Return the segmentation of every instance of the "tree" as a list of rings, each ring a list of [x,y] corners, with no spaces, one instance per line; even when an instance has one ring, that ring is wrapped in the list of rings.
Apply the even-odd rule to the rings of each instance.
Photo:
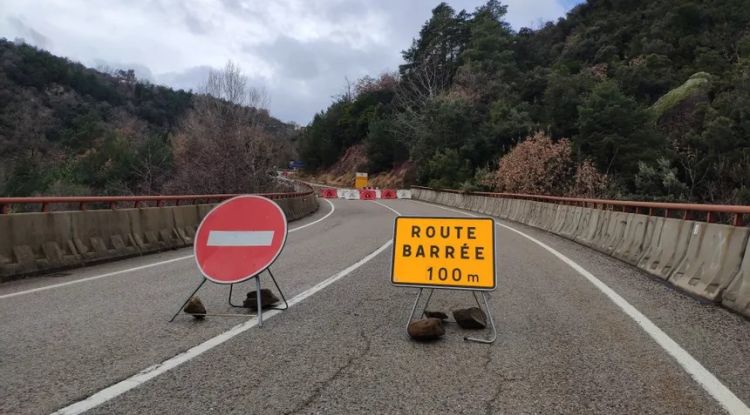
[[[268,173],[273,164],[271,139],[260,123],[263,112],[262,106],[267,101],[261,91],[248,85],[246,78],[235,64],[228,62],[223,71],[211,71],[200,95],[194,97],[193,109],[188,112],[173,140],[175,171],[174,178],[169,186],[169,190],[190,193],[246,193],[267,190],[270,180]]]
[[[645,108],[641,106],[633,99],[624,95],[614,81],[605,81],[596,85],[578,108],[577,135],[573,138],[573,142],[581,153],[591,156],[598,168],[618,178],[631,189],[634,176],[638,169],[638,161],[654,161],[664,149],[665,143],[662,137],[658,135]]]

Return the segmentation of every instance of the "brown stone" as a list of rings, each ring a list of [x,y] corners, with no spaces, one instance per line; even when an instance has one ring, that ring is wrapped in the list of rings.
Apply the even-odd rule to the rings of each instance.
[[[453,310],[452,315],[453,313],[454,318],[459,326],[465,329],[483,329],[487,326],[485,313],[479,307],[471,307],[465,309]]]
[[[193,315],[194,318],[201,320],[205,318],[206,310],[205,306],[202,303],[198,296],[193,296],[184,308],[183,311],[186,313]]]
[[[269,289],[261,289],[261,307],[264,309],[271,307],[275,304],[279,302],[279,298]],[[252,310],[257,310],[257,291],[251,291],[247,293],[247,298],[243,301],[243,306]]]
[[[440,311],[424,311],[424,315],[429,318],[436,318],[442,320],[447,320],[449,316],[445,313]]]
[[[445,331],[442,324],[442,320],[435,318],[425,318],[427,319],[416,320],[410,323],[407,330],[409,336],[415,340],[422,341],[434,340],[439,338],[445,334]]]

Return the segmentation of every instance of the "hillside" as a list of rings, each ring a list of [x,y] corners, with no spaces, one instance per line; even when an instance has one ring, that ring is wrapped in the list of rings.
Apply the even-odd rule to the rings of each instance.
[[[158,193],[173,190],[190,190],[184,183],[174,183],[175,170],[180,167],[174,145],[176,136],[186,133],[186,118],[194,109],[196,100],[203,96],[138,81],[132,71],[122,70],[110,74],[100,72],[25,44],[16,44],[0,38],[0,159],[0,196],[23,196],[41,194],[53,195]],[[242,108],[242,116],[248,123],[252,121],[273,143],[275,152],[267,164],[285,164],[292,155],[290,140],[294,128],[270,116],[265,110]],[[219,105],[230,105],[212,97],[205,97]]]
[[[537,177],[532,180],[566,184],[548,189],[555,194],[575,194],[585,173],[607,186],[597,186],[597,196],[750,204],[750,21],[750,10],[742,0],[691,1],[679,0],[591,0],[572,9],[565,18],[537,29],[512,30],[504,20],[507,7],[492,0],[473,11],[457,11],[443,2],[436,7],[408,50],[403,51],[404,63],[396,73],[362,79],[350,94],[343,94],[328,109],[318,114],[300,136],[299,151],[312,171],[326,171],[353,145],[364,145],[369,174],[388,171],[408,160],[416,167],[415,183],[440,187],[519,190],[511,180],[493,179],[503,173],[502,160],[518,143],[541,132],[552,140],[548,147],[561,141],[571,149],[562,177]],[[540,162],[532,154],[527,163]]]

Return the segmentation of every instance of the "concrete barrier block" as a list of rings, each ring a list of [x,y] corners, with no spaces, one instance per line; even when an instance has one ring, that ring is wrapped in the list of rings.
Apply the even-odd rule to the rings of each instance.
[[[554,222],[558,212],[560,205],[553,203],[547,203],[546,208],[545,219],[543,225],[543,229],[548,231],[554,226],[555,222]]]
[[[562,230],[566,223],[566,219],[569,214],[572,207],[567,205],[560,205],[556,213],[553,226],[551,230],[555,233],[559,234]]]
[[[604,228],[600,238],[598,238],[595,242],[594,248],[608,254],[612,254],[614,250],[621,242],[624,238],[626,228],[631,215],[628,213],[614,211],[610,213],[606,228]]]
[[[509,219],[510,219],[517,222],[521,222],[522,220],[523,213],[524,213],[522,200],[514,199],[512,203],[512,207],[511,212]]]
[[[654,275],[667,280],[674,270],[682,261],[686,254],[694,222],[668,218],[664,218],[660,229],[655,228],[648,248],[638,263],[638,267]]]
[[[643,255],[647,247],[647,243],[650,243],[655,224],[649,219],[661,219],[659,218],[651,218],[647,215],[633,214],[628,217],[627,225],[624,232],[624,236],[622,240],[612,253],[613,256],[633,265],[637,265],[638,261]]]
[[[739,271],[734,277],[722,296],[722,304],[726,307],[735,311],[750,319],[750,245],[746,247],[744,257]]]
[[[593,208],[587,208],[591,210],[586,223],[579,224],[579,229],[575,237],[576,241],[592,248],[596,246],[598,242],[606,231],[611,212],[605,210]]]
[[[19,245],[13,247],[12,251],[16,261],[15,262],[21,266],[26,267],[30,269],[36,269],[36,256],[33,251],[31,247],[27,245]]]
[[[578,225],[572,238],[577,241],[580,241],[581,237],[586,234],[591,226],[595,226],[595,222],[597,218],[596,214],[596,210],[591,208],[583,208],[581,216]]]
[[[496,199],[493,209],[493,214],[498,217],[504,219],[508,218],[508,213],[510,201],[511,200],[504,198],[500,199]]]
[[[565,222],[559,232],[559,234],[568,238],[574,238],[576,231],[578,228],[581,218],[583,214],[583,207],[577,206],[572,206],[568,211],[568,213],[565,218]]]
[[[199,206],[195,205],[187,205],[183,206],[176,206],[172,208],[174,220],[174,228],[178,234],[184,245],[191,245],[193,241],[197,228],[201,220],[199,209]]]
[[[185,244],[183,241],[178,241],[174,227],[175,220],[172,208],[141,208],[139,209],[129,209],[128,214],[131,220],[133,237],[142,252],[152,252],[174,248]]]
[[[396,194],[398,199],[411,199],[413,195],[414,190],[402,189],[397,189]]]
[[[722,294],[736,275],[740,268],[747,243],[749,229],[727,225],[695,223],[693,228],[685,257],[669,277],[670,283],[684,290],[711,301],[720,301]]]
[[[141,251],[134,245],[131,235],[131,228],[130,219],[127,212],[132,209],[124,209],[122,210],[102,210],[65,212],[69,217],[71,222],[72,238],[77,252],[81,255],[82,261],[87,263],[105,260],[113,258],[135,255]]]

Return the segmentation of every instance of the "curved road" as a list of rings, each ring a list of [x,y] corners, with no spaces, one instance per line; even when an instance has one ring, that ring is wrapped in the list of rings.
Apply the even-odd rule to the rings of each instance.
[[[450,324],[442,341],[426,344],[410,342],[403,328],[416,291],[389,285],[390,243],[395,215],[464,216],[462,212],[414,201],[400,200],[374,202],[333,200],[311,217],[292,223],[285,250],[272,269],[294,306],[284,312],[270,312],[262,328],[255,327],[255,318],[209,318],[199,323],[184,315],[171,324],[167,320],[200,280],[189,248],[0,285],[0,414],[76,413],[177,413],[654,413],[697,414],[747,411],[750,395],[750,321],[677,292],[628,265],[551,234],[509,222],[499,221],[557,250],[559,257],[517,232],[498,226],[498,288],[490,297],[499,337],[493,346],[463,342],[463,331]],[[650,320],[691,357],[702,364],[709,377],[691,377],[684,365],[579,271],[588,271]],[[236,312],[226,304],[227,287],[208,284],[198,294],[212,313]],[[431,308],[446,311],[474,303],[467,292],[436,291]],[[709,392],[716,384],[730,393],[723,398]],[[249,282],[237,292],[236,303],[255,283]]]

